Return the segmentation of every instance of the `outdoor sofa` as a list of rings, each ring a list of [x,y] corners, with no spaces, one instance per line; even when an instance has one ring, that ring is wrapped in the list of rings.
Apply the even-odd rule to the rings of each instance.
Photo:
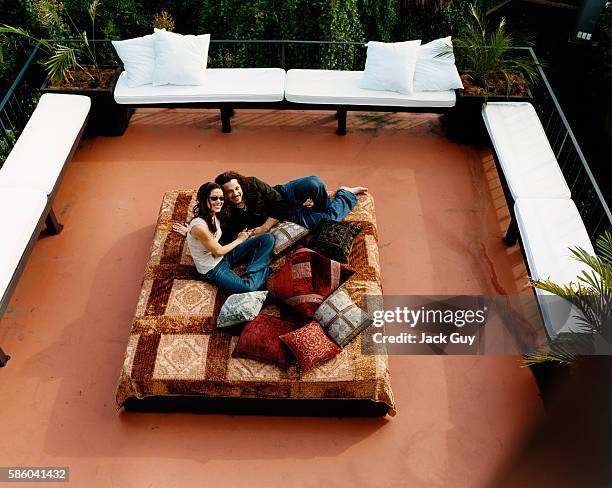
[[[569,249],[579,247],[594,255],[594,249],[578,209],[571,196],[571,192],[534,107],[530,103],[514,102],[494,102],[485,104],[482,110],[482,116],[491,140],[494,156],[511,215],[511,222],[505,240],[508,245],[514,245],[519,237],[530,277],[534,280],[550,280],[558,284],[577,283],[577,276],[587,269],[585,265],[574,259]],[[563,332],[579,332],[582,328],[576,318],[578,311],[573,307],[562,307],[563,299],[555,297],[549,292],[536,288],[535,293],[547,334],[551,339]]]
[[[50,233],[58,234],[63,227],[58,221],[52,207],[53,200],[60,184],[67,164],[75,151],[87,121],[91,103],[90,98],[78,95],[44,94],[40,100],[0,170],[0,218],[5,229],[0,244],[0,318],[5,311],[27,260],[42,229],[46,226]],[[9,358],[0,348],[0,366],[4,366]]]
[[[174,108],[220,108],[223,132],[232,132],[230,119],[235,109],[250,108],[255,109],[318,110],[331,110],[337,112],[338,125],[337,134],[346,135],[346,116],[349,111],[423,112],[442,113],[454,107],[456,100],[455,90],[435,91],[415,91],[411,96],[391,91],[363,89],[358,84],[363,75],[362,71],[316,70],[294,69],[286,71],[279,68],[206,68],[207,81],[204,85],[188,86],[169,85],[155,86],[150,84],[134,87],[128,87],[126,71],[122,73],[115,88],[114,95],[116,103],[133,108],[151,107]]]

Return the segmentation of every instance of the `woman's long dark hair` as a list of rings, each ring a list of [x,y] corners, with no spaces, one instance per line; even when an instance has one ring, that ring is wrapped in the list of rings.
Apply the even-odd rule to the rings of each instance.
[[[211,192],[216,189],[222,190],[221,186],[216,183],[211,182],[207,182],[200,187],[197,193],[197,202],[193,208],[193,218],[201,218],[206,222],[211,233],[215,234],[217,232],[217,228],[214,217],[214,213],[208,205],[209,197]]]

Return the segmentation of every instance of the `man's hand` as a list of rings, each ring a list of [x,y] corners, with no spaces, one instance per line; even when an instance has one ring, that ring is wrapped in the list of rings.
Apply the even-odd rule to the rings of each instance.
[[[268,232],[268,228],[267,230],[264,226],[259,226],[254,228],[249,232],[251,232],[250,236],[255,236]]]
[[[305,207],[310,208],[314,206],[314,203],[312,199],[310,198],[308,198],[302,205]]]

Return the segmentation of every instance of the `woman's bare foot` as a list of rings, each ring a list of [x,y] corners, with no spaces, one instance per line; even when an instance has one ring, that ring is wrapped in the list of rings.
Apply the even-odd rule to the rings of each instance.
[[[360,186],[353,187],[341,186],[340,189],[343,189],[352,193],[356,195],[360,194],[365,193],[369,190],[367,189],[369,188]]]
[[[183,236],[185,237],[187,234],[188,227],[186,225],[178,224],[173,224],[172,227],[172,231],[178,233]]]

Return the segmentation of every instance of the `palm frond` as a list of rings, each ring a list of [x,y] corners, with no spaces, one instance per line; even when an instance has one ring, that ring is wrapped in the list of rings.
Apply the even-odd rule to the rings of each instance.
[[[14,27],[4,24],[0,25],[0,26],[0,34],[6,34],[15,35],[26,38],[31,44],[39,43],[44,47],[42,48],[50,52],[51,52],[53,48],[53,44],[45,39],[40,39],[34,36],[28,31],[24,29]]]
[[[598,253],[607,264],[612,265],[612,234],[610,230],[606,230],[603,235],[599,236],[596,240],[596,248]]]
[[[61,14],[64,9],[63,3],[55,0],[37,0],[33,5],[36,15],[37,20],[41,26],[47,29],[52,29],[58,27],[62,27],[64,24]]]
[[[0,34],[7,34],[16,35],[29,38],[33,38],[33,37],[27,30],[20,28],[13,27],[5,24],[1,24],[0,27]]]
[[[549,346],[549,350],[544,353],[539,352],[526,358],[526,363],[540,362],[544,360],[554,360],[562,362],[572,362],[572,352],[574,356],[581,353],[588,354],[587,349],[577,342],[588,340],[592,342],[593,334],[599,334],[608,339],[612,333],[612,233],[606,231],[603,235],[599,236],[596,241],[597,255],[579,247],[569,249],[573,258],[586,266],[576,277],[576,283],[558,284],[548,280],[534,280],[531,285],[568,300],[581,314],[574,317],[582,333],[570,334],[570,338],[560,342],[557,337]]]
[[[545,362],[555,362],[560,364],[569,365],[573,364],[579,356],[588,354],[592,352],[593,344],[593,337],[591,334],[577,333],[562,333],[555,337],[544,350],[525,355],[523,359],[523,363],[528,366],[538,364]]]
[[[65,78],[69,68],[78,65],[76,57],[76,51],[73,47],[62,45],[55,45],[55,51],[44,63],[45,66],[49,74],[53,80],[58,81]]]
[[[491,80],[500,77],[506,80],[507,88],[511,87],[510,76],[522,72],[527,83],[535,83],[538,79],[538,72],[531,59],[527,57],[518,57],[512,50],[517,41],[515,37],[507,31],[504,17],[495,25],[489,25],[484,11],[476,4],[471,4],[469,9],[470,15],[470,20],[467,25],[454,40],[455,45],[461,48],[457,51],[458,61],[458,67],[464,72],[470,74],[475,81],[486,88],[491,84]],[[524,45],[529,45],[525,39]]]

